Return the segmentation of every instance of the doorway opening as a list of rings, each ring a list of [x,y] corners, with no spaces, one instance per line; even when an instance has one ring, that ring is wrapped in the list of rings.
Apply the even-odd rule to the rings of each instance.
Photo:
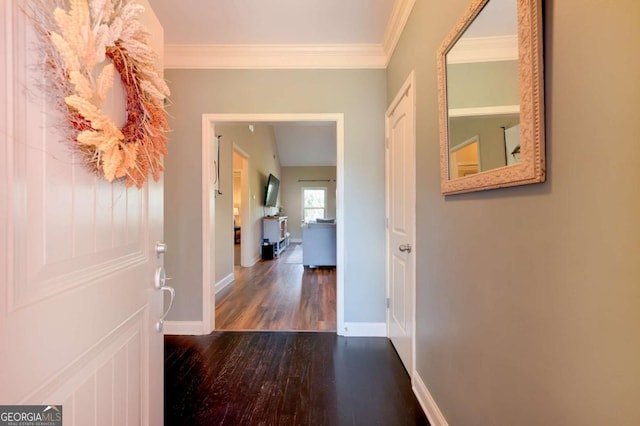
[[[242,147],[236,145],[232,137],[225,136],[230,131],[220,132],[227,126],[239,126],[257,132],[261,127],[285,123],[308,123],[312,124],[331,123],[335,139],[335,176],[332,180],[335,187],[335,253],[334,286],[333,301],[335,308],[332,331],[342,328],[344,323],[344,210],[344,114],[203,114],[203,122],[203,230],[203,308],[206,331],[216,330],[216,292],[220,298],[225,296],[227,289],[222,290],[215,274],[224,275],[224,271],[216,270],[219,258],[226,256],[225,247],[215,243],[221,238],[226,241],[226,227],[222,227],[216,217],[216,203],[224,203],[222,197],[216,198],[220,190],[212,191],[212,185],[215,181],[213,155],[221,146],[223,151],[231,144],[234,148],[232,165],[228,179],[234,183],[229,189],[236,197],[231,210],[239,198],[238,215],[232,215],[236,221],[232,229],[230,219],[228,228],[234,230],[233,238],[229,234],[230,248],[235,253],[236,229],[239,222],[240,266],[231,264],[235,270],[231,278],[227,279],[228,287],[232,287],[234,278],[238,276],[235,272],[240,268],[245,275],[255,266],[266,265],[261,259],[260,252],[263,219],[284,214],[289,216],[289,222],[299,227],[303,208],[294,204],[274,207],[263,206],[264,187],[269,171],[256,172],[259,155],[252,152],[242,152]],[[276,259],[282,264],[288,263],[286,256],[293,253],[300,240],[291,235],[288,242],[294,243]],[[321,268],[304,268],[304,277],[312,276],[318,283],[326,279],[322,276],[326,271]],[[255,285],[262,277],[253,275],[248,278]],[[248,185],[243,184],[242,169],[246,172]],[[247,214],[247,205],[254,205],[251,214]],[[284,292],[289,297],[297,297],[295,293]],[[238,167],[236,163],[244,162],[245,168]],[[219,162],[221,170],[225,169],[224,162]],[[240,180],[238,195],[235,188]],[[222,134],[222,142],[215,136]],[[290,216],[297,216],[293,221]],[[224,175],[221,179],[224,185]]]
[[[233,210],[234,232],[233,240],[234,242],[234,265],[242,266],[246,267],[251,265],[251,249],[250,251],[251,240],[246,232],[244,238],[242,231],[242,224],[245,223],[249,224],[251,220],[250,183],[249,185],[249,154],[234,144],[233,147]]]

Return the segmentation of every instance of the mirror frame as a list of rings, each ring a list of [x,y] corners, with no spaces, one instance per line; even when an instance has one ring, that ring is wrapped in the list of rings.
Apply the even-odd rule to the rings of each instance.
[[[449,179],[449,132],[447,90],[446,55],[490,0],[472,0],[471,4],[444,41],[438,51],[437,58],[439,117],[440,125],[440,145],[441,191],[444,195],[544,182],[545,178],[545,163],[544,96],[542,18],[541,0],[517,0],[518,35],[519,85],[521,162],[454,179]]]

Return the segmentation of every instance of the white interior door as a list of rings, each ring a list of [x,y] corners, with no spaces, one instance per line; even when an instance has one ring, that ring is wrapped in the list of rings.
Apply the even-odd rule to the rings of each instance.
[[[42,74],[32,66],[41,53],[34,49],[34,35],[21,10],[25,0],[4,0],[0,6],[0,97],[0,138],[0,326],[0,404],[62,404],[64,425],[125,424],[163,424],[163,335],[155,331],[155,325],[162,312],[162,291],[154,289],[154,271],[163,264],[154,251],[155,242],[163,239],[163,185],[152,183],[140,190],[109,183],[86,171],[78,159],[73,157],[57,130],[65,123],[53,106],[44,102],[41,92]],[[155,42],[156,49],[162,49],[162,30],[160,26],[160,43]],[[124,109],[124,98],[112,102]],[[155,18],[149,10],[145,19]]]
[[[414,82],[413,84],[413,72],[386,113],[386,179],[387,237],[387,295],[388,299],[387,322],[389,337],[411,377],[413,376],[415,309],[415,124]]]

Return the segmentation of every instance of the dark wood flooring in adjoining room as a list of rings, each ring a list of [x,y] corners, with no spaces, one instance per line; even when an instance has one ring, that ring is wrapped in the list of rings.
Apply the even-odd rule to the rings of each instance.
[[[235,281],[230,289],[223,292],[216,300],[215,325],[216,330],[257,330],[280,331],[336,331],[336,268],[304,268],[302,264],[302,247],[298,244],[293,244],[274,260],[261,261],[249,268],[235,267]]]
[[[269,332],[215,332],[207,336],[165,336],[165,425],[429,425],[412,391],[410,380],[389,340],[385,338],[341,337],[331,333]]]

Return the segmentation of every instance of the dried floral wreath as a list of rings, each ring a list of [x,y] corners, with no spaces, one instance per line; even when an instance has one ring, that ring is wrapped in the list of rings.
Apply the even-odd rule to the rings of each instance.
[[[68,139],[85,160],[88,167],[111,182],[117,179],[125,180],[127,186],[136,185],[139,189],[144,185],[150,172],[157,182],[163,169],[162,159],[167,153],[165,132],[169,130],[163,105],[170,92],[165,82],[156,71],[154,63],[156,56],[149,44],[149,34],[136,18],[145,8],[131,0],[32,0],[30,12],[45,53],[45,68],[51,84],[46,87],[70,124]],[[116,71],[119,75],[126,95],[127,121],[123,128],[119,128],[112,119],[100,110],[113,84]]]

